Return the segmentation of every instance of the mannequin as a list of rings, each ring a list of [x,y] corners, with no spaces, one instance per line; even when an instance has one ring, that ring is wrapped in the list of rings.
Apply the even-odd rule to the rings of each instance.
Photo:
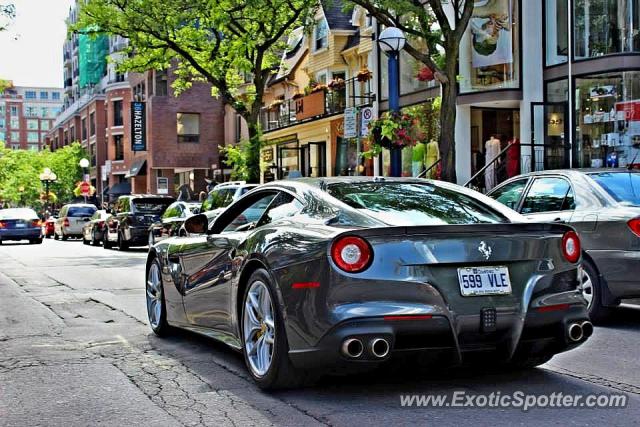
[[[493,160],[500,152],[501,145],[500,140],[495,136],[497,135],[492,135],[489,140],[485,141],[485,164],[489,165],[485,171],[485,191],[489,191],[496,186],[496,163],[500,163],[500,159],[495,162],[490,164]]]
[[[439,160],[440,156],[438,144],[436,140],[432,140],[427,144],[426,149],[425,164],[428,169],[435,163]],[[433,179],[437,179],[437,167],[433,167],[429,172],[426,178]]]
[[[425,150],[426,150],[425,143],[419,142],[413,147],[412,156],[412,176],[417,177],[424,169]]]
[[[514,137],[507,143],[512,145],[506,153],[506,168],[507,178],[514,177],[520,173],[520,156],[521,152],[520,147],[520,143],[519,139]]]

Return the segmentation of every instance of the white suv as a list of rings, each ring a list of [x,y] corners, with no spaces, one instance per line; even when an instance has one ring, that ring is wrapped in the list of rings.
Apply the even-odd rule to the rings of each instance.
[[[62,238],[63,241],[70,237],[82,237],[82,230],[85,223],[89,221],[97,209],[95,205],[89,204],[69,204],[63,206],[59,213],[59,215],[54,224],[54,239]]]
[[[200,211],[200,213],[204,213],[208,218],[210,225],[213,220],[233,202],[237,200],[252,189],[258,186],[255,184],[248,184],[244,181],[232,181],[219,184],[210,191],[206,200],[202,204]]]

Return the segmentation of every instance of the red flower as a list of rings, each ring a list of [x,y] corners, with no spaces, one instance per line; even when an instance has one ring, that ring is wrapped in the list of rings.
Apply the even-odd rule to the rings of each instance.
[[[434,80],[434,73],[430,68],[425,66],[418,73],[416,77],[419,81],[425,81],[423,82]]]

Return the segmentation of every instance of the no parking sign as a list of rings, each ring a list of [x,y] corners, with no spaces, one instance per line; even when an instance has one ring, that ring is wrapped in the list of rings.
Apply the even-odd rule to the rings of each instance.
[[[369,122],[373,119],[373,108],[371,107],[365,107],[361,109],[361,123],[360,134],[363,138],[364,137],[368,136],[369,131],[368,126]]]

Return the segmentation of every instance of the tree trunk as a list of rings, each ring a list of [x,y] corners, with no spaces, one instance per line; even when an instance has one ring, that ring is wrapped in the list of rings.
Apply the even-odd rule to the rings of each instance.
[[[439,145],[440,155],[442,160],[441,165],[442,169],[441,179],[453,183],[457,182],[456,168],[455,139],[456,111],[457,88],[456,81],[456,72],[455,67],[448,66],[447,71],[448,82],[442,84],[442,99],[440,115],[440,138]],[[447,55],[451,55],[448,51]]]
[[[249,139],[248,144],[249,144],[246,161],[247,169],[247,179],[249,183],[260,183],[260,159],[262,141],[260,128],[257,122],[257,117],[252,117],[247,120]]]

